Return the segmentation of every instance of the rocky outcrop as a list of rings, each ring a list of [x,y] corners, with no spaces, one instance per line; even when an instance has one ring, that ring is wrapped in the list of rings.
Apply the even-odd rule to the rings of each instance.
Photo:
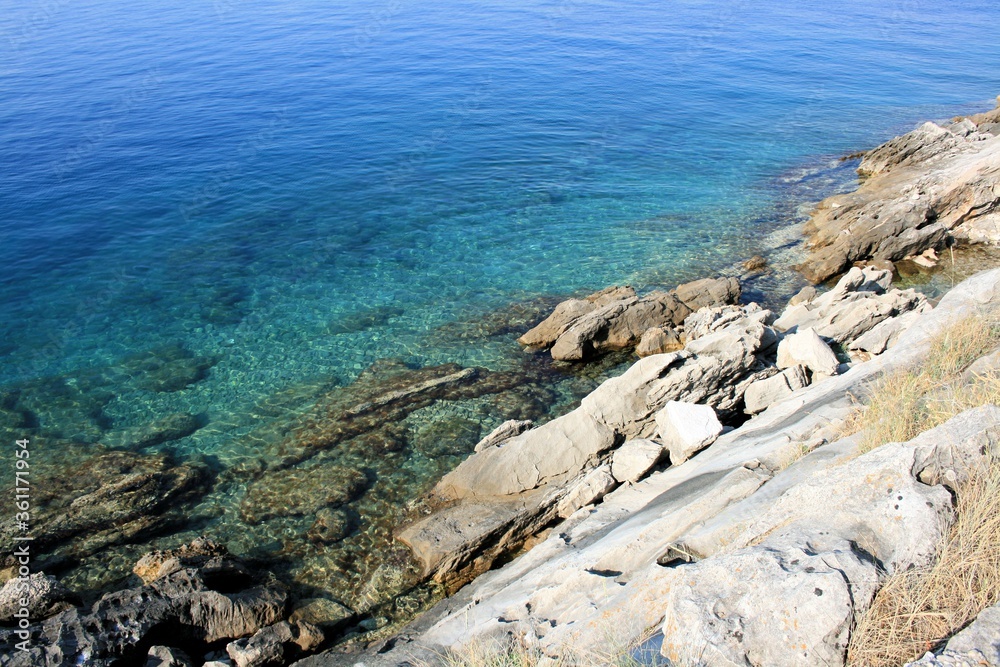
[[[518,339],[521,344],[532,348],[550,349],[553,359],[565,361],[580,361],[599,353],[635,347],[650,329],[662,329],[659,334],[649,333],[643,352],[669,347],[673,328],[681,325],[690,313],[702,307],[734,303],[741,294],[739,282],[734,278],[702,279],[681,285],[671,292],[655,292],[639,297],[631,287],[616,287],[593,294],[583,299],[573,299],[560,303],[549,317]]]
[[[155,630],[161,644],[166,636],[177,649],[192,646],[203,650],[216,641],[246,637],[281,620],[286,607],[286,591],[272,581],[256,578],[242,562],[226,554],[208,557],[197,566],[156,568],[158,576],[144,586],[107,594],[89,608],[64,611],[30,628],[29,651],[14,650],[14,644],[21,640],[14,630],[0,629],[0,647],[10,659],[7,663],[13,667],[41,665],[56,667],[84,664],[101,667],[137,660],[145,654],[144,641]],[[190,545],[188,552],[220,552],[204,545]],[[147,561],[170,561],[162,554]]]
[[[514,634],[555,659],[567,645],[586,652],[635,641],[652,625],[661,623],[662,645],[667,657],[701,656],[707,664],[843,664],[844,648],[854,621],[877,590],[879,574],[927,564],[952,518],[952,488],[981,457],[1000,450],[1000,409],[988,406],[965,414],[907,443],[891,444],[859,456],[856,437],[836,439],[840,424],[854,409],[849,395],[858,395],[873,378],[919,362],[936,332],[973,314],[986,317],[1000,313],[1000,270],[968,279],[904,331],[893,348],[824,381],[792,392],[685,462],[613,490],[607,463],[570,479],[570,488],[604,498],[598,505],[569,504],[554,517],[580,507],[546,539],[511,563],[482,577],[421,618],[391,650],[364,658],[367,665],[388,665],[425,655],[431,663],[442,648]],[[608,387],[620,406],[642,406],[625,388],[639,386],[642,399],[651,396],[648,388],[692,361],[694,339],[683,352],[646,357]],[[619,433],[618,411],[600,412],[604,424]],[[729,350],[745,330],[739,326],[703,337],[730,335]],[[488,451],[503,451],[544,425]],[[473,495],[455,507],[497,500]],[[551,483],[535,487],[532,494],[557,493]],[[719,350],[721,341],[700,350]]]
[[[799,268],[810,281],[822,282],[848,269],[854,262],[872,259],[896,261],[942,245],[952,236],[972,240],[1000,239],[1000,139],[995,133],[993,115],[968,118],[945,126],[927,123],[912,132],[894,139],[866,154],[857,171],[868,179],[854,192],[831,197],[820,203],[806,227],[810,252],[808,259]]]
[[[773,324],[776,329],[791,333],[808,328],[813,329],[818,335],[841,344],[848,345],[880,324],[901,314],[913,311],[923,312],[929,308],[926,298],[913,290],[890,289],[891,272],[872,268],[861,269],[854,267],[831,290],[806,302],[790,305]]]

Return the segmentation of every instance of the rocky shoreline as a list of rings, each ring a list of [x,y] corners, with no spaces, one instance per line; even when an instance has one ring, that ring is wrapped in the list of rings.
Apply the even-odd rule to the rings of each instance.
[[[874,376],[919,360],[932,334],[970,312],[1000,311],[1000,272],[985,273],[952,290],[935,308],[921,293],[892,287],[894,261],[932,264],[951,243],[1000,243],[1000,107],[941,127],[930,122],[865,154],[858,171],[866,178],[858,191],[825,199],[807,223],[808,258],[798,269],[817,284],[843,274],[827,292],[805,287],[780,314],[743,299],[736,277],[709,278],[641,296],[625,285],[563,302],[518,341],[559,361],[582,364],[612,352],[635,350],[641,360],[585,396],[577,409],[536,426],[531,410],[513,411],[419,501],[406,511],[407,523],[396,532],[378,590],[358,587],[350,609],[326,597],[292,599],[282,582],[210,540],[197,539],[183,548],[149,553],[134,565],[142,585],[106,595],[88,608],[52,576],[32,575],[30,628],[18,628],[14,614],[24,581],[11,578],[0,592],[0,665],[174,665],[259,667],[289,663],[321,648],[360,620],[360,630],[376,630],[379,605],[428,581],[451,594],[407,627],[370,644],[362,660],[369,665],[435,664],[443,650],[486,637],[516,635],[555,659],[561,646],[600,642],[611,627],[629,642],[667,617],[660,630],[663,655],[676,660],[695,644],[704,649],[704,664],[809,664],[842,664],[846,637],[863,598],[874,593],[873,563],[891,570],[924,562],[951,504],[942,472],[927,462],[935,458],[966,461],[1000,417],[986,408],[943,427],[956,434],[944,452],[940,433],[897,446],[883,457],[855,457],[857,440],[836,438],[851,402]],[[426,369],[380,368],[358,379],[356,391],[333,393],[288,429],[289,436],[238,475],[249,480],[239,511],[249,524],[300,517],[311,521],[307,538],[320,548],[351,532],[350,501],[372,483],[371,472],[323,459],[332,448],[380,447],[389,461],[403,439],[392,424],[437,401],[502,396],[527,404],[539,398],[517,374],[446,366]],[[43,517],[43,536],[54,546],[73,538],[77,557],[155,531],[214,484],[212,467],[111,450],[85,494],[68,505],[53,502]],[[751,616],[785,615],[805,588],[828,591],[815,621],[780,639]],[[888,477],[909,503],[903,511],[861,482],[867,474]],[[335,648],[305,659],[304,665],[356,664],[360,654]],[[735,635],[705,615],[713,600],[733,600],[724,625],[743,628]],[[190,415],[159,428],[169,436],[199,427]],[[746,566],[761,574],[752,591],[729,573]],[[448,449],[451,433],[428,434],[426,446]],[[831,515],[821,497],[843,497],[843,511]],[[866,558],[854,545],[875,535],[877,546]],[[887,518],[893,511],[906,519],[905,536]],[[167,361],[202,368],[188,354]],[[762,257],[744,266],[749,273],[764,268]],[[524,555],[499,569],[492,569],[519,550]],[[129,442],[153,436],[128,432]],[[28,638],[31,651],[14,649]]]

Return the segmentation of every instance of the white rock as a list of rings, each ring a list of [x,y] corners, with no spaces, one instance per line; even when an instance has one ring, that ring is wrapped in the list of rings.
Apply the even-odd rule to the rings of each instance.
[[[661,459],[665,453],[663,446],[659,443],[649,439],[639,439],[626,442],[614,452],[611,472],[615,479],[621,482],[636,482],[646,475]]]
[[[806,366],[812,373],[829,376],[837,373],[839,362],[830,348],[813,329],[809,328],[787,336],[778,345],[777,364],[778,368],[785,369],[798,365]]]
[[[671,465],[677,465],[687,460],[694,454],[712,443],[722,432],[723,428],[716,415],[715,410],[709,406],[670,400],[656,415],[656,421],[660,438],[669,449]]]
[[[967,653],[977,650],[983,653],[987,660],[992,664],[1000,664],[1000,604],[984,609],[975,621],[952,638],[947,645],[948,650],[960,653]]]
[[[611,467],[606,465],[595,469],[586,474],[567,494],[558,504],[557,513],[560,517],[566,518],[582,507],[595,503],[616,487],[618,486],[618,482],[611,472]]]
[[[747,414],[755,414],[762,411],[772,404],[800,389],[808,386],[809,382],[805,367],[800,365],[795,365],[772,377],[755,382],[748,387],[744,395]]]

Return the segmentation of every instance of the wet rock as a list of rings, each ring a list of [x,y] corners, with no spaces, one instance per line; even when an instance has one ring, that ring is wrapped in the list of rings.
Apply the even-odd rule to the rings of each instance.
[[[178,649],[166,646],[151,646],[146,656],[148,656],[144,667],[194,667],[189,655]]]
[[[307,533],[308,539],[315,543],[330,544],[340,541],[353,530],[353,523],[349,515],[342,509],[322,508],[316,514],[316,520]]]
[[[833,352],[812,328],[807,328],[785,337],[778,346],[777,366],[781,369],[787,369],[798,366],[803,366],[807,368],[814,374],[829,376],[837,374],[839,362]]]
[[[111,447],[130,449],[149,447],[185,437],[191,435],[201,427],[199,420],[196,416],[188,413],[176,413],[162,418],[142,426],[112,431],[103,435],[101,439],[102,443]]]
[[[508,420],[503,423],[492,431],[475,445],[474,451],[478,452],[497,445],[532,428],[535,424],[530,420]]]
[[[0,590],[0,623],[16,622],[15,614],[26,608],[30,619],[38,621],[70,608],[79,603],[79,598],[65,587],[54,577],[37,571],[27,577],[13,578],[6,582]]]
[[[796,391],[805,387],[810,383],[805,367],[799,365],[795,365],[772,377],[755,382],[748,386],[744,396],[746,406],[745,410],[747,414],[756,414],[764,410],[772,404],[785,398]]]
[[[618,486],[619,482],[612,473],[610,466],[605,465],[594,469],[585,474],[577,483],[570,485],[568,491],[557,507],[557,515],[563,518],[568,517],[581,508],[599,501],[608,493]]]
[[[473,450],[480,436],[480,426],[478,422],[462,417],[447,417],[433,421],[418,430],[414,439],[414,447],[427,456],[433,458],[444,456],[466,454]]]
[[[62,612],[31,628],[30,650],[26,652],[13,650],[13,642],[18,641],[12,630],[0,630],[0,648],[13,658],[8,663],[14,667],[43,664],[55,667],[71,667],[85,662],[94,667],[103,667],[139,661],[147,654],[144,642],[151,632],[166,633],[180,645],[206,647],[215,642],[248,636],[280,620],[285,610],[286,592],[276,584],[238,581],[219,575],[217,571],[188,567],[167,574],[148,585],[107,594],[88,609],[73,609]],[[234,563],[231,568],[246,568]]]
[[[55,465],[47,467],[36,483],[38,509],[33,526],[34,548],[40,550],[59,546],[61,554],[79,557],[90,554],[110,545],[132,542],[188,520],[185,509],[210,489],[211,477],[206,466],[192,462],[176,463],[166,455],[144,455],[130,452],[98,450],[82,459],[67,458],[64,469]],[[12,544],[12,527],[6,524],[0,530],[6,544]],[[82,464],[87,466],[87,475],[74,474]]]
[[[749,272],[760,272],[767,268],[767,259],[760,255],[754,255],[754,256],[744,261],[741,265],[744,271]]]
[[[857,191],[831,197],[820,203],[806,227],[810,252],[808,260],[798,267],[809,280],[816,283],[829,279],[850,267],[853,262],[871,259],[896,261],[943,245],[952,234],[963,235],[962,229],[976,224],[979,218],[996,214],[1000,200],[1000,143],[993,135],[971,130],[967,123],[946,127],[926,123],[920,128],[886,143],[870,152],[861,163],[858,171],[868,178]]]
[[[240,507],[241,516],[249,522],[255,523],[274,517],[316,514],[321,508],[336,506],[349,502],[359,495],[368,485],[367,476],[362,472],[345,466],[320,464],[307,467],[293,468],[267,474],[250,485]]]
[[[289,616],[289,621],[295,623],[302,621],[322,628],[331,629],[339,628],[355,617],[354,612],[336,601],[326,598],[303,599]]]
[[[684,347],[674,328],[667,326],[649,328],[643,333],[636,348],[636,353],[640,358],[656,354],[660,354],[678,350]]]
[[[227,652],[237,667],[277,667],[288,663],[296,654],[313,650],[323,642],[323,632],[308,622],[300,621],[294,625],[283,621],[259,630],[251,637],[234,641],[227,645]]]
[[[676,401],[668,401],[662,410],[656,413],[657,433],[669,452],[671,465],[678,465],[689,459],[692,455],[711,444],[721,433],[723,428],[714,411],[710,406]]]
[[[620,482],[626,482],[635,483],[644,477],[663,458],[666,453],[663,445],[652,440],[642,439],[627,441],[613,453],[611,472],[614,478]]]
[[[833,289],[807,303],[790,305],[774,323],[774,327],[782,331],[793,332],[811,327],[821,336],[841,343],[848,344],[874,328],[883,321],[914,310],[927,310],[926,298],[912,290],[887,290],[891,280],[891,272],[869,268],[861,269],[855,267],[850,270]]]
[[[133,568],[133,573],[139,577],[144,584],[148,584],[167,575],[185,568],[195,568],[203,573],[207,571],[216,572],[221,566],[236,566],[238,561],[233,560],[225,546],[205,537],[198,537],[190,543],[176,549],[151,551],[140,558]],[[243,572],[240,576],[250,576]]]

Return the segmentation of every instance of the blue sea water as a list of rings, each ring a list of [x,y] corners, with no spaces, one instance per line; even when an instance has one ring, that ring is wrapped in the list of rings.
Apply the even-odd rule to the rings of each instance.
[[[578,0],[479,2],[389,0],[277,3],[254,0],[218,0],[190,3],[44,0],[4,8],[0,25],[0,386],[14,386],[116,363],[131,354],[174,344],[215,360],[204,378],[177,392],[124,387],[101,405],[101,427],[114,431],[178,412],[199,413],[205,427],[170,446],[180,452],[238,460],[260,401],[308,381],[345,384],[378,359],[399,358],[414,366],[452,362],[503,370],[520,362],[513,335],[466,341],[441,332],[519,303],[628,283],[644,289],[702,276],[767,248],[767,234],[788,223],[789,176],[875,144],[920,121],[989,108],[1000,89],[997,5],[986,0],[802,3]],[[57,412],[33,427],[59,428]]]

